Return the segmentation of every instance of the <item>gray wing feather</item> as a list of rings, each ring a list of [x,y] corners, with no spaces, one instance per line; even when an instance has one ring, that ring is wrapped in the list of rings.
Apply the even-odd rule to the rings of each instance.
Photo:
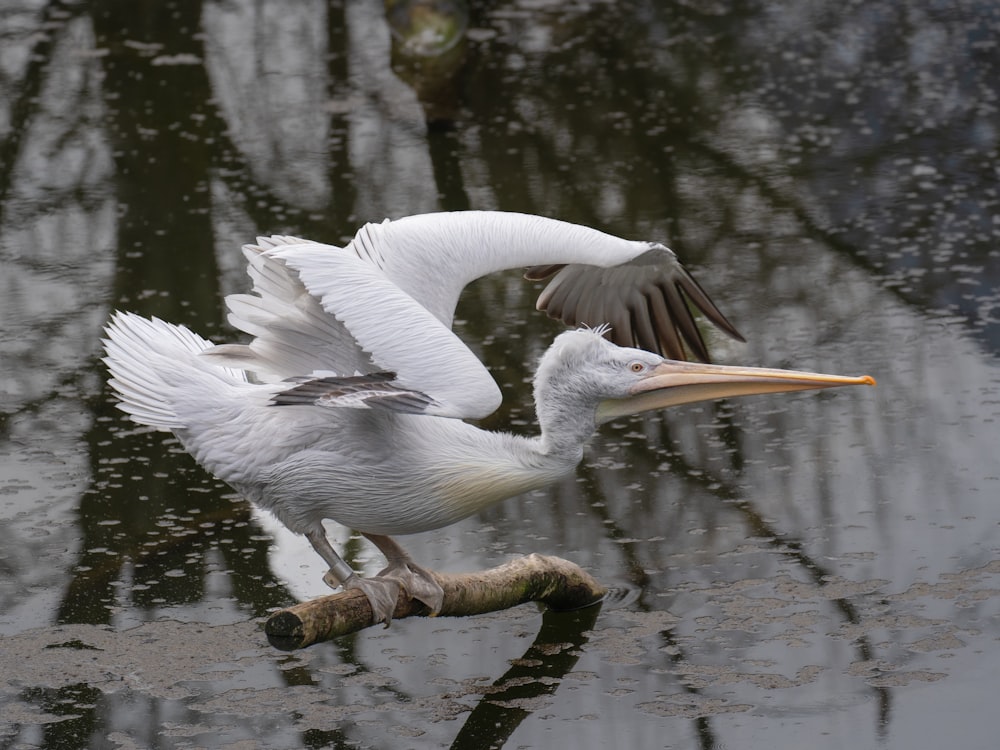
[[[272,396],[271,401],[274,406],[317,406],[329,408],[382,408],[402,413],[423,414],[429,406],[436,405],[434,399],[422,393],[400,387],[395,382],[395,373],[381,371],[358,376],[344,377],[333,376],[318,378],[291,378],[288,382],[296,384]]]
[[[574,326],[585,325],[594,328],[606,323],[612,328],[607,335],[617,344],[642,348],[676,360],[688,359],[687,352],[704,363],[709,361],[708,351],[692,310],[697,309],[715,326],[736,340],[745,340],[712,301],[694,278],[667,248],[653,244],[649,250],[626,263],[608,268],[579,264],[537,266],[528,269],[524,276],[530,280],[551,279],[538,298],[536,307],[552,317]]]

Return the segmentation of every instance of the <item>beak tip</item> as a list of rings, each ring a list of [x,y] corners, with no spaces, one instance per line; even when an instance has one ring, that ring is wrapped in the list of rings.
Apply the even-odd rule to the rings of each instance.
[[[876,380],[872,377],[868,375],[861,376],[861,383],[865,385],[873,386],[877,386]]]

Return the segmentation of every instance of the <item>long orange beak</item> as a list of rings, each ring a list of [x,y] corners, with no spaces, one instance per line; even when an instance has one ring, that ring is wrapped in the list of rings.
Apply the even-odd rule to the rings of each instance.
[[[844,376],[776,369],[699,364],[666,359],[635,386],[627,398],[606,400],[598,407],[597,420],[602,423],[621,416],[688,403],[726,397],[820,389],[850,385],[876,385],[872,376]]]

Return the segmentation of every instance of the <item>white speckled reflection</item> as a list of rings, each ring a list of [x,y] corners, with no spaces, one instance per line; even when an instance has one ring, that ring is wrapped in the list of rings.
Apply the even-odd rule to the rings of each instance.
[[[405,68],[393,54],[380,5],[335,2],[53,6],[30,2],[0,14],[0,252],[5,268],[0,299],[0,672],[0,735],[11,746],[282,747],[801,747],[859,747],[992,746],[1000,628],[1000,507],[997,503],[997,223],[997,10],[989,4],[781,3],[763,8],[691,8],[651,2],[470,4],[468,41],[456,76]],[[290,232],[338,242],[367,219],[465,207],[532,211],[671,245],[695,272],[750,343],[710,342],[718,362],[873,374],[878,388],[753,398],[683,408],[605,426],[575,478],[441,531],[406,540],[421,563],[453,571],[485,567],[526,552],[559,554],[639,596],[623,607],[570,615],[543,614],[530,607],[467,620],[412,620],[292,654],[272,649],[255,619],[298,598],[325,593],[313,553],[195,466],[170,438],[138,432],[111,407],[98,360],[100,327],[113,307],[162,316],[223,340],[222,294],[246,288],[237,245],[261,232]],[[459,330],[492,369],[507,399],[489,427],[531,431],[530,371],[560,326],[532,312],[534,289],[512,273],[474,284],[459,309]],[[330,529],[353,563],[372,572],[380,563],[347,529]]]

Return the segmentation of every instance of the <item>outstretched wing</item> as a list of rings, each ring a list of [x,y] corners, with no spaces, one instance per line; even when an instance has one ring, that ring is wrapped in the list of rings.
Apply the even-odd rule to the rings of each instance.
[[[621,345],[636,346],[676,359],[687,359],[685,347],[697,358],[708,362],[709,355],[692,310],[692,305],[723,332],[742,341],[741,336],[670,250],[657,243],[627,240],[587,227],[538,216],[496,211],[466,211],[413,216],[364,226],[346,248],[384,271],[386,276],[449,327],[461,290],[473,279],[500,270],[527,267],[529,280],[553,277],[538,299],[537,308],[571,325],[610,326],[612,339]]]
[[[686,350],[706,362],[709,355],[691,309],[695,307],[723,332],[743,340],[669,249],[654,243],[626,240],[583,226],[537,216],[505,212],[469,211],[420,215],[364,226],[344,249],[277,235],[244,247],[255,292],[227,297],[231,324],[254,337],[249,344],[219,345],[203,353],[219,364],[249,370],[266,383],[300,378],[341,380],[389,370],[394,373],[393,387],[417,395],[414,402],[399,397],[382,402],[447,416],[480,417],[492,412],[500,403],[500,391],[483,366],[450,330],[457,301],[465,285],[479,277],[500,270],[528,267],[528,279],[552,278],[538,299],[538,308],[571,325],[608,326],[616,343],[644,348],[677,359],[686,358]],[[358,402],[324,397],[328,407]],[[379,403],[370,393],[362,403]]]

